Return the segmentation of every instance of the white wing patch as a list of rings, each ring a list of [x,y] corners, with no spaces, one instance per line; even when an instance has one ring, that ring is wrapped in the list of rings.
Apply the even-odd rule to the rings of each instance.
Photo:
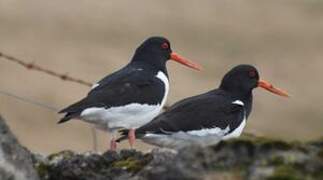
[[[206,128],[198,130],[187,131],[187,133],[191,135],[202,136],[207,136],[211,135],[224,136],[227,132],[231,131],[230,130],[229,126],[224,129],[222,129],[218,127],[210,128]]]
[[[236,100],[232,102],[232,104],[241,105],[239,106],[244,106],[244,103],[243,102],[239,100]]]

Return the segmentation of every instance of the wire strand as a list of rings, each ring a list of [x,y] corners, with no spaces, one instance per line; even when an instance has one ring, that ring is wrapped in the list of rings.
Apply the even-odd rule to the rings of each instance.
[[[31,99],[20,96],[17,95],[9,92],[8,91],[0,90],[0,94],[11,97],[12,98],[16,99],[23,102],[30,104],[47,109],[51,111],[57,112],[60,110],[56,107],[54,107],[50,105],[44,104],[46,103],[41,102]]]
[[[59,78],[64,81],[68,81],[73,82],[87,86],[92,86],[92,83],[88,82],[84,80],[72,77],[67,75],[68,74],[58,73],[56,72],[42,67],[34,63],[30,62],[26,62],[22,60],[17,58],[10,55],[5,54],[1,52],[0,53],[0,57],[2,57],[2,58],[20,65],[30,70],[32,70],[42,72],[49,75]]]
[[[0,94],[10,97],[23,102],[26,103],[46,109],[56,113],[59,111],[59,108],[43,103],[45,102],[40,102],[32,99],[20,96],[16,94],[11,93],[7,91],[3,90],[0,89]],[[96,129],[93,127],[91,127],[90,130],[91,130],[92,140],[92,148],[94,152],[98,152],[98,141]]]

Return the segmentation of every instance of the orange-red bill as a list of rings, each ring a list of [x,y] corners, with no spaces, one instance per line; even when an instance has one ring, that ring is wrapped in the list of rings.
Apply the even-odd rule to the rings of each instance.
[[[171,59],[180,63],[191,68],[201,71],[199,70],[202,70],[202,67],[198,64],[194,63],[187,59],[181,56],[176,53],[172,52],[171,55],[170,59]]]
[[[264,80],[259,80],[258,83],[258,87],[261,87],[275,94],[286,97],[289,97],[288,93],[285,91],[278,88],[276,88],[270,83]]]

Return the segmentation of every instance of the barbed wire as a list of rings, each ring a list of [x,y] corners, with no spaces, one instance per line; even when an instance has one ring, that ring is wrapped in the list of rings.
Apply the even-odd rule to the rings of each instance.
[[[42,72],[55,77],[59,78],[64,81],[68,81],[73,82],[87,86],[92,86],[92,83],[88,82],[84,80],[72,77],[66,74],[56,72],[42,67],[32,62],[26,62],[22,60],[17,58],[10,55],[5,54],[1,52],[0,53],[0,57],[7,60],[18,64],[30,70],[33,70]]]
[[[92,83],[87,82],[87,81],[69,76],[66,74],[58,73],[54,71],[44,68],[32,62],[26,62],[10,55],[5,54],[1,52],[0,53],[0,58],[13,62],[22,66],[29,70],[33,70],[41,72],[58,78],[64,81],[74,82],[83,85],[88,86],[92,86]],[[0,90],[0,94],[28,103],[37,106],[53,111],[58,112],[59,108],[54,107],[38,101],[20,96],[19,95],[8,92],[9,91]],[[93,151],[97,152],[98,150],[98,146],[97,133],[94,127],[91,128],[91,130],[93,149]]]

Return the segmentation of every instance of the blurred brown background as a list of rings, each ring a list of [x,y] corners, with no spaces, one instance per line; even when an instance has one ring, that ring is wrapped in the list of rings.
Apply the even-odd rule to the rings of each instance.
[[[125,65],[131,57],[136,46],[146,38],[153,35],[163,35],[171,40],[173,50],[203,65],[205,70],[199,73],[172,62],[168,63],[171,87],[167,104],[171,104],[185,97],[195,95],[216,87],[225,72],[235,65],[242,63],[249,63],[257,66],[263,78],[290,92],[293,98],[285,99],[259,89],[255,90],[254,108],[245,132],[291,140],[306,140],[318,137],[323,135],[323,100],[322,96],[323,44],[323,1],[318,0],[242,1],[216,1],[212,0],[200,1],[189,0],[167,1],[138,1],[126,0],[120,1],[58,0],[54,1],[32,0],[27,1],[11,0],[0,0],[0,51],[7,53],[28,61],[33,61],[42,66],[93,82]],[[67,149],[86,151],[91,149],[91,134],[87,124],[75,121],[61,125],[56,124],[60,116],[53,112],[0,95],[0,112],[7,120],[12,129],[26,146],[35,151],[46,153]],[[65,82],[41,73],[27,70],[12,63],[0,59],[0,90],[4,90],[61,108],[82,98],[89,89],[78,84]],[[108,145],[106,133],[99,133],[100,150],[104,150]],[[138,148],[144,149],[141,144],[137,144]],[[122,145],[127,147],[127,142]]]

